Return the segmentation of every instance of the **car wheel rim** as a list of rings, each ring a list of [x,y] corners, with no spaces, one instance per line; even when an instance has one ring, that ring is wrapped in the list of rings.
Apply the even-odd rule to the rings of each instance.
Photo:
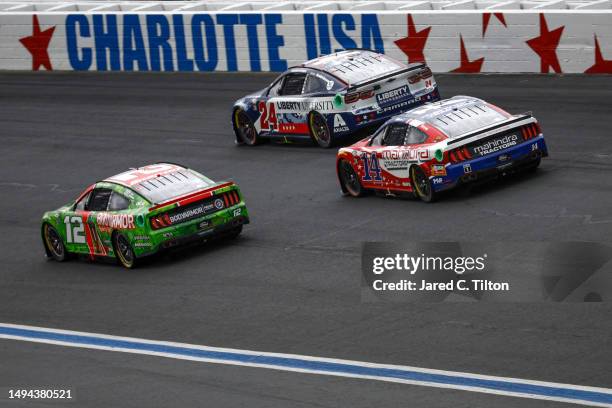
[[[320,115],[312,115],[312,124],[313,132],[316,139],[319,140],[325,144],[329,143],[329,132],[326,123]]]
[[[235,114],[235,119],[236,125],[238,130],[245,140],[252,142],[256,139],[256,131],[253,126],[251,121],[243,111],[237,110]]]
[[[343,161],[341,165],[342,171],[342,176],[345,186],[349,192],[353,193],[354,195],[358,194],[359,189],[360,185],[356,174],[351,166],[347,161]]]
[[[417,187],[417,192],[423,197],[428,197],[430,193],[430,186],[428,180],[427,180],[422,172],[414,170],[413,173],[416,189]]]
[[[45,236],[47,243],[48,248],[52,251],[55,256],[59,257],[63,256],[64,250],[63,245],[59,236],[55,230],[47,225],[45,228]]]
[[[123,264],[129,266],[133,263],[133,254],[129,245],[126,239],[121,235],[117,238],[118,254]]]

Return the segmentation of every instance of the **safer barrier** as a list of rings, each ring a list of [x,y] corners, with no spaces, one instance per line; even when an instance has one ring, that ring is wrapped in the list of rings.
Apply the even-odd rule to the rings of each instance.
[[[435,72],[465,72],[612,73],[612,10],[599,11],[577,10],[516,10],[503,12],[425,10],[401,11],[307,13],[300,11],[270,12],[155,12],[129,13],[119,12],[95,14],[84,12],[0,12],[0,69],[11,70],[171,71],[280,71],[316,56],[348,48],[370,48],[407,62],[426,61]]]

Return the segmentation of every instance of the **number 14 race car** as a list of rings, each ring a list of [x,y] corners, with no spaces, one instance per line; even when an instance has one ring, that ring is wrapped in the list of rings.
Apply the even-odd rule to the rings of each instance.
[[[548,155],[545,141],[538,122],[530,114],[512,115],[499,108],[480,99],[463,96],[457,96],[450,99],[427,104],[388,120],[376,133],[349,147],[340,149],[337,156],[337,172],[342,191],[352,196],[359,196],[367,190],[381,191],[388,194],[413,193],[425,202],[433,202],[437,193],[465,183],[521,169],[535,169],[539,166],[541,158]]]
[[[423,63],[406,65],[387,56],[367,50],[349,50],[317,58],[290,69],[279,77],[267,88],[239,100],[234,104],[232,120],[238,144],[254,145],[265,139],[273,139],[287,142],[291,140],[313,140],[322,147],[330,147],[341,138],[361,130],[380,125],[386,119],[427,102],[440,100],[437,86],[430,69]]]
[[[241,233],[242,225],[249,222],[247,210],[238,187],[232,182],[217,183],[190,169],[170,163],[159,163],[128,171],[91,185],[74,201],[56,210],[45,213],[42,219],[42,239],[47,256],[58,261],[63,261],[71,254],[86,254],[92,258],[99,257],[115,258],[126,268],[134,267],[138,258],[155,253],[162,249],[192,241],[204,239],[221,234],[234,237]]]

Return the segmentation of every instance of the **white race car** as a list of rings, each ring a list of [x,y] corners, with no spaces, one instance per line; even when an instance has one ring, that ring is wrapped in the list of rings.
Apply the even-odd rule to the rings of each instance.
[[[387,119],[428,102],[433,102],[440,99],[436,83],[430,69],[423,63],[407,65],[382,54],[367,50],[347,50],[308,61],[299,66],[293,67],[281,75],[270,85],[264,89],[240,99],[234,105],[232,117],[236,139],[239,144],[254,145],[265,139],[274,139],[286,142],[300,139],[313,140],[322,147],[330,147],[342,137],[359,131],[370,132]]]

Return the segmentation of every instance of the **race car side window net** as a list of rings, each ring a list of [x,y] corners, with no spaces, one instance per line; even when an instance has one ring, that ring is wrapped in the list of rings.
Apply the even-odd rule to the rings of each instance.
[[[297,74],[288,74],[284,79],[282,88],[279,94],[285,96],[296,95],[301,95],[306,77],[307,74],[299,73]]]
[[[407,125],[403,124],[395,124],[389,126],[385,136],[383,140],[383,145],[388,146],[398,146],[403,145],[405,140],[407,129]]]

